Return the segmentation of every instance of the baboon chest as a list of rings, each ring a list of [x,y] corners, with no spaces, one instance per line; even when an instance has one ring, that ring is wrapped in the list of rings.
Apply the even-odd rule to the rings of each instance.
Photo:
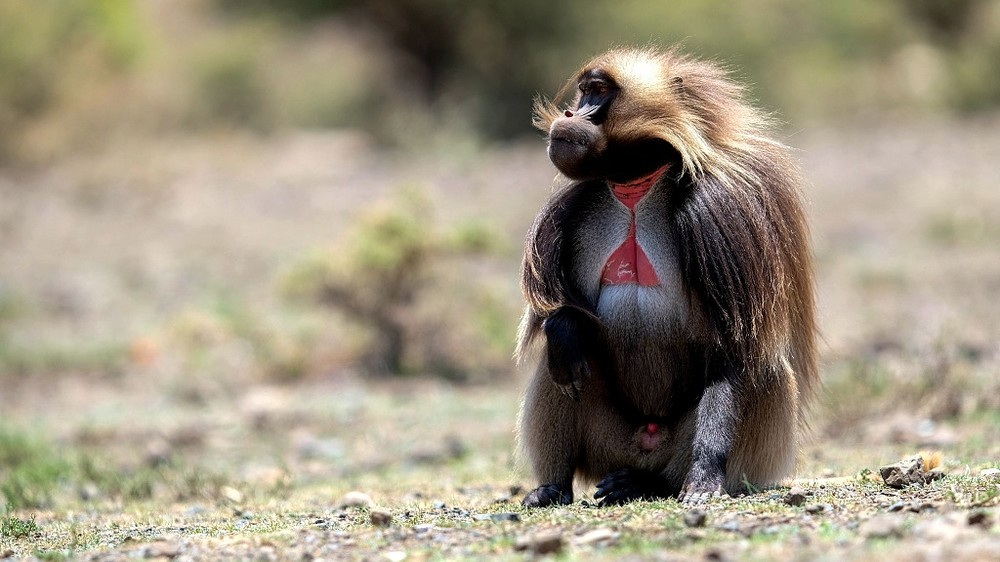
[[[665,194],[654,188],[631,208],[620,201],[608,190],[595,194],[573,237],[573,274],[581,292],[585,295],[607,327],[618,367],[618,383],[641,410],[650,415],[662,415],[658,410],[673,392],[677,378],[690,366],[686,342],[693,341],[694,330],[690,320],[690,303],[680,269],[677,246],[671,236]]]

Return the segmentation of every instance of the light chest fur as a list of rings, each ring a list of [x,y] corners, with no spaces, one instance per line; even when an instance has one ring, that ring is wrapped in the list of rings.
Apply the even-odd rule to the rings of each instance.
[[[667,189],[662,183],[654,187],[635,207],[636,238],[654,269],[660,284],[653,286],[642,286],[637,283],[617,284],[601,284],[602,271],[610,256],[627,238],[633,213],[606,189],[595,192],[585,210],[572,244],[572,264],[573,279],[608,329],[619,372],[615,374],[629,399],[647,416],[667,416],[668,412],[661,411],[677,389],[677,380],[694,367],[691,351],[701,336],[694,303],[683,279],[679,255],[669,218]]]

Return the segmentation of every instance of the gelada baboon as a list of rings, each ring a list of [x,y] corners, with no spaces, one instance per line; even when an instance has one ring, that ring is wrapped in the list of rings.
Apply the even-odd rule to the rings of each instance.
[[[577,88],[568,110],[541,99],[535,105],[535,125],[547,133],[549,157],[564,178],[560,187],[538,215],[526,239],[521,285],[528,304],[520,329],[518,353],[522,358],[537,339],[544,343],[543,356],[525,395],[519,419],[519,439],[539,485],[523,499],[526,507],[572,503],[574,476],[598,484],[595,496],[604,505],[640,499],[675,496],[688,503],[771,485],[794,470],[804,409],[816,386],[814,303],[808,231],[800,200],[798,175],[786,147],[768,137],[768,119],[744,101],[743,90],[718,67],[671,51],[619,48],[589,61],[564,89]]]

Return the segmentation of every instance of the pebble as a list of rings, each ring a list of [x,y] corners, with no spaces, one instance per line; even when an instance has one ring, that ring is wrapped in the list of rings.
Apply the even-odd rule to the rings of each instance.
[[[242,493],[238,490],[230,486],[223,486],[220,488],[220,492],[223,497],[233,503],[242,503],[244,498]]]
[[[993,524],[993,522],[988,512],[984,510],[976,510],[968,513],[967,523],[971,526],[977,526],[987,530],[991,528]]]
[[[609,546],[615,544],[621,534],[607,527],[602,527],[590,531],[578,537],[575,541],[578,545],[585,546],[591,545],[594,546]]]
[[[474,520],[483,521],[506,522],[520,522],[521,518],[519,514],[510,512],[503,513],[481,514],[472,515]]]
[[[944,478],[946,474],[943,468],[939,467],[936,467],[924,473],[923,478],[924,483],[930,483],[930,482]]]
[[[894,488],[902,488],[911,484],[924,484],[923,458],[919,456],[915,456],[890,465],[883,466],[879,470],[880,475],[887,486]]]
[[[360,491],[351,491],[345,494],[340,503],[340,507],[372,507],[374,503],[370,496]]]
[[[558,553],[562,551],[564,545],[564,541],[561,531],[557,530],[545,531],[535,534],[522,536],[517,539],[514,547],[516,551],[526,551],[535,554],[547,554]]]
[[[370,512],[369,516],[372,525],[378,527],[389,527],[392,522],[392,514],[386,510],[377,508],[373,508]]]
[[[684,522],[686,526],[696,528],[705,526],[707,519],[707,515],[704,510],[695,508],[686,512],[684,515]]]
[[[405,551],[389,551],[384,553],[384,557],[391,562],[400,562],[406,559],[407,555]]]
[[[793,506],[799,506],[806,502],[806,491],[800,487],[794,485],[783,498],[784,503]]]

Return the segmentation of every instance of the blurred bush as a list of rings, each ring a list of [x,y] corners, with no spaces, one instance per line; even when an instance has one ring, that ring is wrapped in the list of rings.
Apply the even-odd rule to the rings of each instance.
[[[111,0],[83,0],[68,3],[52,0],[26,2],[15,0],[0,0],[0,162],[23,155],[30,127],[44,121],[55,107],[86,104],[85,98],[96,94],[105,84],[133,70],[143,51],[142,27],[134,3]]]
[[[432,207],[421,191],[412,188],[401,191],[395,200],[378,204],[361,217],[343,246],[310,254],[291,269],[284,283],[288,295],[318,303],[336,312],[364,332],[359,361],[365,372],[390,375],[429,373],[457,380],[477,379],[509,370],[510,344],[514,326],[509,323],[517,315],[479,283],[469,283],[467,277],[475,275],[471,258],[495,252],[497,235],[480,226],[470,224],[443,231],[435,228]]]

